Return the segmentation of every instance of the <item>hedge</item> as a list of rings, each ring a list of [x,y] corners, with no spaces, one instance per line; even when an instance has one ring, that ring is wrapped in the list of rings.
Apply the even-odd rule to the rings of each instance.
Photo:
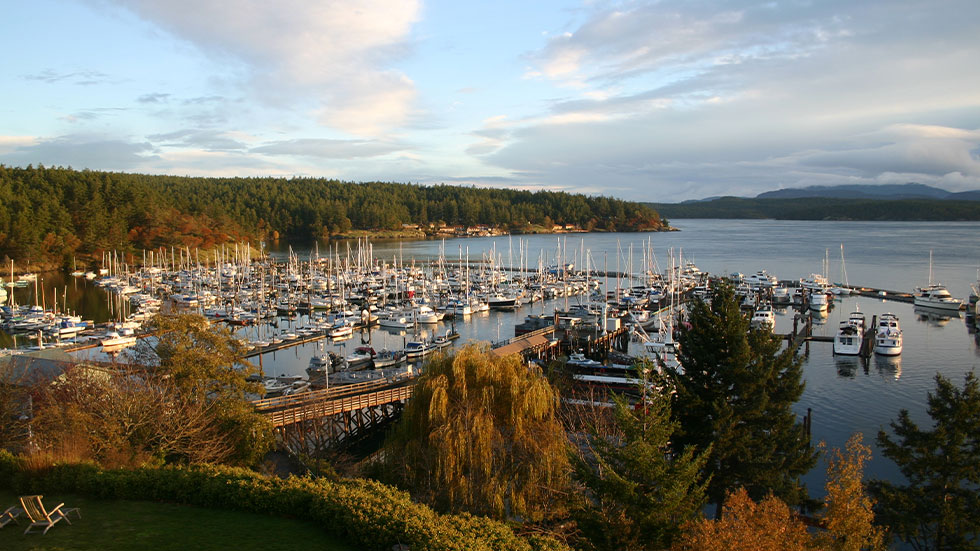
[[[289,517],[313,521],[329,533],[366,549],[390,550],[397,543],[409,545],[412,551],[474,550],[567,551],[567,547],[551,539],[519,536],[506,524],[486,518],[469,515],[442,515],[423,505],[413,502],[407,493],[374,481],[359,479],[332,480],[295,477],[283,479],[261,475],[245,469],[208,465],[178,467],[105,470],[93,464],[63,464],[41,469],[28,469],[21,458],[0,449],[0,486],[18,493],[71,493],[103,499],[152,500]]]

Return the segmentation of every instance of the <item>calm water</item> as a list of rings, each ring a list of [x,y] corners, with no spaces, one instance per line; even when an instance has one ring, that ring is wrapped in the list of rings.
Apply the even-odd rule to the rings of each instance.
[[[504,266],[520,264],[520,249],[527,250],[528,266],[537,267],[539,256],[545,265],[554,263],[561,249],[563,258],[582,266],[581,250],[589,251],[593,266],[625,270],[631,255],[634,269],[639,270],[648,238],[662,270],[667,265],[670,248],[712,274],[751,273],[764,268],[781,279],[796,279],[811,273],[824,271],[824,258],[829,258],[828,278],[843,282],[840,248],[843,243],[847,280],[852,284],[905,292],[929,280],[929,253],[933,251],[933,281],[945,283],[954,296],[965,299],[976,280],[980,258],[980,223],[826,222],[739,220],[675,220],[679,232],[643,234],[579,234],[413,241],[373,241],[374,257],[424,261],[437,258],[442,250],[450,262],[463,256],[475,261],[494,250]],[[904,333],[904,352],[897,360],[874,357],[868,360],[834,358],[830,343],[812,343],[805,364],[806,391],[796,409],[803,415],[809,407],[813,412],[813,439],[841,447],[851,433],[861,430],[869,441],[905,407],[920,424],[929,422],[925,413],[927,393],[933,390],[935,373],[941,373],[958,384],[980,364],[980,343],[962,318],[946,319],[917,313],[910,304],[851,297],[836,301],[817,334],[833,335],[840,320],[856,308],[870,316],[890,311],[900,317]],[[506,339],[513,336],[513,325],[529,313],[551,312],[556,304],[548,303],[514,313],[486,312],[457,323],[461,341]],[[266,374],[301,374],[320,345],[310,344],[265,355],[260,359]],[[376,348],[397,348],[413,336],[379,329],[340,343],[327,342],[323,345],[345,355],[366,340]],[[876,453],[867,474],[884,478],[897,477],[897,469]],[[791,329],[793,310],[777,312],[777,332],[787,332]],[[806,478],[813,494],[822,495],[822,467]],[[342,257],[357,243],[319,244],[321,256],[336,245]],[[77,301],[107,311],[105,298],[84,300],[86,294],[79,291]],[[311,254],[312,244],[290,244],[301,260]],[[302,318],[280,321],[280,329],[304,324]],[[287,243],[274,244],[271,253],[285,257]],[[69,305],[73,300],[73,282],[68,283]],[[434,330],[444,332],[451,326],[440,323]],[[260,330],[249,327],[250,335]]]

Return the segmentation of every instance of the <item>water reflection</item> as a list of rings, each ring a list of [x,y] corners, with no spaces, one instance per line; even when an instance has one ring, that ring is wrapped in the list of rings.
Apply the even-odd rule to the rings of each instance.
[[[891,377],[898,381],[902,374],[902,363],[901,356],[884,356],[875,354],[874,363],[877,370],[882,376]]]
[[[945,310],[919,306],[914,306],[914,311],[918,321],[923,322],[936,327],[942,327],[948,324],[950,320],[961,318],[959,311]]]
[[[863,367],[866,373],[867,371],[867,360],[863,359],[858,356],[836,355],[834,358],[838,376],[842,378],[854,378],[859,368]]]

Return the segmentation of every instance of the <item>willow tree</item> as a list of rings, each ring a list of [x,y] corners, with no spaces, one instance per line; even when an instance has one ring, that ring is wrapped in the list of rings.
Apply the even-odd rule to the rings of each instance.
[[[400,422],[385,443],[385,476],[417,497],[445,510],[464,511],[501,518],[519,517],[531,520],[538,520],[562,513],[561,499],[571,480],[567,439],[556,414],[558,396],[537,367],[526,367],[516,355],[502,358],[493,355],[486,345],[470,344],[458,351],[455,356],[439,356],[432,360],[421,378]]]

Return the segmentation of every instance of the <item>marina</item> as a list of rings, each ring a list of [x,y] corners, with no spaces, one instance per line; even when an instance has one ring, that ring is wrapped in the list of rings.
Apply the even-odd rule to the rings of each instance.
[[[375,311],[365,301],[345,310],[317,302],[319,293],[297,293],[295,304],[276,301],[276,310],[249,312],[246,295],[211,310],[221,312],[238,336],[256,345],[248,354],[267,376],[305,380],[313,357],[347,358],[364,345],[379,351],[405,351],[410,342],[425,343],[453,334],[456,342],[485,341],[548,359],[582,353],[589,359],[605,360],[602,375],[578,371],[582,382],[597,376],[631,378],[616,371],[620,356],[603,354],[593,341],[623,327],[639,325],[647,335],[649,346],[636,337],[625,339],[628,355],[670,349],[671,343],[656,342],[666,324],[670,290],[649,285],[646,267],[657,265],[666,285],[670,274],[697,267],[707,275],[730,277],[739,270],[753,275],[742,279],[765,286],[757,273],[761,267],[780,281],[766,293],[772,304],[773,330],[805,354],[804,375],[808,387],[796,409],[801,416],[812,410],[813,439],[840,446],[855,429],[873,436],[905,407],[920,421],[937,370],[956,381],[976,365],[979,356],[973,319],[967,311],[934,311],[913,305],[912,291],[927,281],[929,249],[935,248],[934,269],[954,295],[965,299],[975,281],[977,251],[970,237],[978,224],[790,223],[767,221],[681,221],[681,231],[667,234],[588,234],[568,237],[538,236],[369,243],[377,266],[388,265],[383,301],[376,289]],[[849,277],[863,286],[848,286],[854,294],[834,294],[828,289],[827,310],[801,309],[793,301],[793,288],[778,285],[803,283],[837,245],[829,240],[856,224],[864,234],[912,232],[919,248],[870,254],[858,244],[847,242]],[[52,303],[58,293],[59,310],[76,312],[102,330],[140,311],[132,301],[121,302],[94,278],[40,274],[38,284],[47,298],[35,299],[30,286],[11,288],[16,304]],[[835,355],[831,344],[839,326],[854,310],[864,313],[872,337],[872,320],[890,312],[901,320],[904,344],[901,354]],[[288,285],[312,276],[301,267],[318,249],[294,244],[292,256],[287,246],[269,251],[276,262],[274,281],[270,264],[259,287]],[[531,299],[525,304],[493,310],[478,299],[464,304],[459,300],[467,281],[473,286],[511,290],[519,287]],[[356,265],[357,242],[335,244],[331,261],[324,261],[325,291],[331,289],[331,268]],[[579,323],[589,319],[584,337],[558,347],[547,327]],[[424,298],[433,312],[445,313],[442,320],[415,323],[407,304]],[[201,301],[208,289],[192,286],[164,291],[186,303],[196,293],[198,312],[210,310]],[[375,369],[341,370],[328,388],[365,381]],[[379,318],[395,310],[410,323],[406,328],[382,327]],[[327,334],[339,316],[351,323],[351,335],[332,339]],[[78,358],[109,359],[93,341],[88,348],[71,353]],[[632,308],[640,288],[659,308]],[[811,245],[799,235],[827,233],[827,243]],[[211,276],[229,294],[234,275]],[[890,474],[888,462],[872,461],[870,471]],[[558,284],[559,265],[581,265],[567,270],[568,281]],[[19,346],[33,346],[31,335],[17,336]],[[594,322],[605,314],[620,326]],[[713,237],[729,227],[724,244]],[[583,251],[588,253],[589,274],[584,274]],[[343,298],[364,299],[350,288]],[[176,281],[192,282],[200,279],[178,275]],[[624,307],[630,316],[609,316]],[[634,273],[630,282],[615,273]],[[687,294],[699,293],[697,279]],[[670,248],[678,258],[671,269]],[[2,342],[9,347],[14,339],[5,335]],[[916,267],[892,270],[891,265]],[[425,274],[425,286],[415,274]],[[578,293],[567,291],[578,284]]]

